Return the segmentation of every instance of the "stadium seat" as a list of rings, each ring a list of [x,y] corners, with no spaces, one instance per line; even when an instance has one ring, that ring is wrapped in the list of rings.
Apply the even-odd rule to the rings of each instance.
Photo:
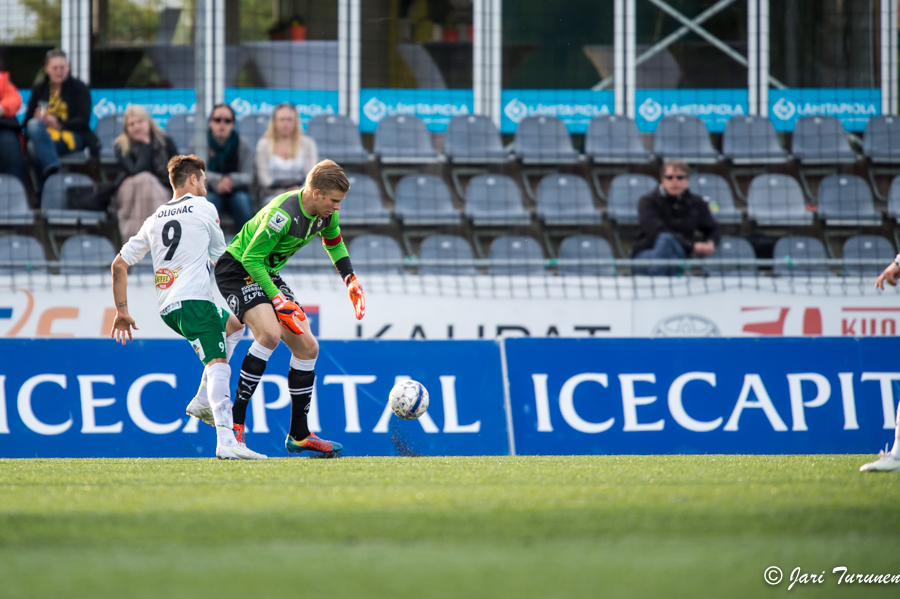
[[[195,129],[195,115],[192,113],[181,113],[170,116],[166,124],[165,131],[168,136],[172,138],[180,154],[187,154],[190,145],[194,137]]]
[[[60,173],[50,176],[45,183],[41,198],[41,215],[50,225],[79,225],[92,226],[105,222],[107,218],[107,213],[103,211],[77,210],[68,208],[67,191],[70,188],[94,187],[94,182],[87,175],[74,173]]]
[[[789,236],[780,238],[776,243],[773,253],[775,264],[773,269],[775,276],[825,276],[830,272],[827,265],[801,265],[795,264],[795,260],[825,260],[827,256],[822,242],[815,238],[806,236]]]
[[[354,265],[360,264],[357,271],[363,274],[379,273],[386,274],[403,274],[404,270],[403,254],[399,245],[393,238],[383,235],[362,235],[353,239],[348,250],[353,260]]]
[[[877,277],[895,257],[896,253],[893,246],[889,240],[883,237],[875,235],[860,235],[848,238],[843,245],[842,256],[845,261],[864,259],[871,259],[876,260],[877,264],[867,265],[845,264],[843,268],[843,274],[849,276]]]
[[[352,173],[348,175],[350,189],[340,206],[340,214],[339,221],[341,225],[374,225],[389,224],[391,220],[391,214],[384,206],[377,182],[367,175]]]
[[[612,276],[616,275],[615,266],[611,264],[606,265],[581,263],[581,261],[598,260],[608,260],[614,258],[612,249],[607,241],[600,237],[592,235],[575,235],[565,238],[561,243],[558,254],[559,264],[559,274],[564,275],[589,276]],[[576,263],[566,262],[575,260],[580,262]]]
[[[546,225],[570,225],[574,226],[587,225],[599,225],[602,221],[602,213],[595,207],[590,189],[584,179],[577,175],[565,174],[552,174],[544,177],[539,184],[537,194],[537,215]]]
[[[318,151],[320,159],[330,159],[342,165],[366,163],[369,159],[369,154],[362,145],[358,128],[349,118],[343,115],[331,114],[315,116],[308,123],[306,133],[316,141]]]
[[[828,176],[820,182],[818,197],[818,215],[820,219],[824,219],[827,226],[878,226],[882,220],[881,213],[876,211],[871,192],[867,182],[858,176],[841,174]]]
[[[0,236],[0,274],[8,274],[16,272],[25,272],[33,270],[45,270],[46,255],[40,243],[32,237],[19,235]],[[11,262],[23,262],[32,263],[35,265],[20,265],[12,266]]]
[[[375,153],[383,164],[430,164],[438,161],[439,156],[432,145],[431,136],[424,122],[416,116],[404,115],[387,116],[379,122],[375,134]]]
[[[872,163],[881,164],[900,164],[900,118],[892,115],[878,115],[870,118],[866,126],[863,139],[863,153]]]
[[[579,159],[579,153],[573,148],[568,130],[562,120],[554,116],[533,116],[525,118],[519,122],[515,135],[515,153],[521,160],[524,165],[545,165],[576,164]]]
[[[840,121],[834,116],[810,116],[802,117],[796,121],[792,140],[792,154],[804,164],[853,164],[857,157],[848,143],[846,131]]]
[[[781,147],[773,124],[767,117],[761,116],[748,115],[732,118],[727,121],[723,135],[723,156],[735,165],[753,165],[784,164],[788,157],[787,152]]]
[[[109,273],[111,264],[118,253],[107,238],[95,235],[85,235],[81,234],[67,238],[63,244],[60,253],[61,274],[92,274]]]
[[[395,212],[400,220],[406,225],[419,226],[428,226],[460,224],[461,214],[454,208],[449,189],[442,179],[433,175],[413,174],[403,177],[396,188],[395,197]]]
[[[489,274],[494,275],[542,275],[546,273],[543,265],[544,257],[540,244],[534,238],[526,236],[501,236],[494,239],[490,245],[489,258],[492,262],[489,267]],[[514,264],[513,262],[526,260],[537,261],[533,264]]]
[[[245,140],[255,152],[258,141],[265,133],[271,119],[271,114],[255,113],[249,113],[239,118],[236,125],[238,134]]]
[[[708,204],[711,212],[718,222],[724,224],[740,224],[743,219],[743,213],[736,208],[731,188],[728,182],[719,175],[708,173],[696,173],[690,176],[690,190],[704,198]]]
[[[419,259],[423,261],[431,260],[454,261],[459,261],[460,264],[433,265],[423,264],[418,267],[418,273],[425,275],[477,275],[477,269],[470,263],[474,258],[472,249],[468,241],[460,236],[452,235],[434,235],[423,239],[419,249]]]
[[[666,159],[679,159],[692,164],[712,164],[718,161],[719,155],[710,142],[709,132],[702,120],[697,117],[689,115],[669,115],[661,118],[656,129],[655,136],[654,153]]]
[[[125,119],[125,114],[112,114],[106,115],[98,119],[95,132],[100,144],[100,148],[99,157],[101,164],[116,164],[114,144],[115,139],[123,132]]]
[[[445,135],[445,154],[450,162],[456,164],[474,164],[479,165],[504,163],[511,157],[503,147],[499,131],[490,117],[478,115],[459,115],[452,118],[449,123]]]
[[[654,156],[644,147],[636,123],[628,117],[617,115],[602,115],[593,118],[589,124],[585,138],[585,154],[593,163],[602,164],[637,164],[649,162]]]
[[[489,174],[476,176],[469,183],[467,188],[465,214],[475,226],[503,226],[526,225],[531,222],[530,214],[525,210],[519,189],[513,179],[504,175]]]
[[[753,247],[746,238],[732,236],[722,236],[720,241],[713,254],[705,259],[703,263],[703,272],[708,275],[731,276],[755,276],[758,270],[756,266],[751,264],[746,265],[738,263],[722,264],[722,260],[756,260],[756,255]]]
[[[317,274],[326,273],[337,273],[331,260],[325,249],[323,244],[320,239],[315,239],[301,248],[289,259],[282,270],[282,272],[291,273],[313,273]],[[310,264],[300,264],[300,261],[310,261]]]
[[[0,177],[0,225],[30,225],[34,223],[34,212],[29,206],[25,189],[21,181],[15,176],[3,174]]]
[[[796,226],[811,225],[813,221],[813,213],[807,210],[802,190],[797,181],[788,175],[780,174],[764,174],[756,177],[752,180],[748,196],[748,217],[759,225],[768,226]]]
[[[638,225],[638,203],[640,198],[655,189],[659,184],[657,180],[647,175],[639,174],[623,174],[617,176],[612,180],[608,195],[608,217],[619,224],[628,225]]]
[[[888,206],[887,213],[889,218],[895,219],[898,224],[900,224],[900,174],[892,180],[887,200],[888,200]]]

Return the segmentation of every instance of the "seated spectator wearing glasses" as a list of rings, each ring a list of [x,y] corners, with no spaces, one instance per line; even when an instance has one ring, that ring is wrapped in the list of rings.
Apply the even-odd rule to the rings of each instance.
[[[31,144],[31,154],[32,164],[37,172],[40,188],[45,179],[60,169],[59,156],[90,147],[95,155],[98,147],[97,139],[89,127],[92,104],[89,88],[81,81],[70,76],[70,67],[65,53],[60,50],[51,50],[46,54],[44,66],[46,77],[40,82],[33,86],[26,113],[26,134]]]
[[[210,116],[207,142],[209,151],[206,174],[207,200],[214,204],[220,216],[225,205],[234,218],[235,227],[239,230],[254,216],[253,205],[249,190],[253,180],[254,156],[252,147],[235,131],[235,113],[229,105],[222,103],[215,106]],[[189,152],[194,153],[193,141]]]
[[[11,175],[20,179],[25,184],[25,163],[19,136],[21,126],[16,116],[22,102],[20,93],[10,80],[8,73],[0,71],[0,174]]]
[[[656,190],[643,196],[639,201],[639,231],[632,248],[632,254],[634,259],[683,259],[692,255],[704,259],[712,254],[720,240],[720,230],[704,199],[688,190],[690,169],[685,162],[672,160],[664,162],[662,181]],[[635,274],[646,274],[660,276],[677,274],[678,266],[655,266],[635,269]],[[694,241],[696,231],[702,235],[702,241]]]
[[[276,107],[266,131],[257,144],[256,155],[257,180],[263,191],[269,196],[291,190],[300,189],[304,184],[307,173],[319,162],[317,146],[313,139],[303,134],[295,107],[291,104],[285,103]]]
[[[173,198],[168,176],[168,161],[178,153],[176,145],[161,129],[142,106],[131,104],[126,110],[122,133],[114,141],[115,156],[121,170],[116,181],[117,188],[116,206],[121,236],[125,241],[137,233],[145,220],[160,206]]]

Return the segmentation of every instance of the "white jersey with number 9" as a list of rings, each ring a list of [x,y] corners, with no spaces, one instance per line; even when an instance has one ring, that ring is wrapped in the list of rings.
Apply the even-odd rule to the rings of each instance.
[[[210,261],[215,262],[222,254],[226,247],[216,208],[205,198],[187,194],[161,206],[145,220],[139,232],[122,247],[120,254],[123,260],[130,266],[139,262],[149,250],[152,256],[159,310],[163,311],[168,305],[185,300],[199,300],[214,301],[210,289]]]

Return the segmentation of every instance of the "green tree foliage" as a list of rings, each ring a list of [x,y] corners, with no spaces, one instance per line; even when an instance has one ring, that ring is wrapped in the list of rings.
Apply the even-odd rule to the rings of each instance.
[[[18,0],[20,5],[25,9],[26,13],[36,16],[36,25],[33,30],[20,32],[14,40],[18,42],[58,42],[61,38],[61,9],[60,0]]]

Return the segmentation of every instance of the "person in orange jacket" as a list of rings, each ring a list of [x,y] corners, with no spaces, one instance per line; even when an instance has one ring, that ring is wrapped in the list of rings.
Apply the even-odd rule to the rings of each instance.
[[[0,175],[11,175],[17,177],[24,185],[25,171],[25,163],[19,136],[21,127],[16,115],[22,103],[21,94],[11,81],[8,72],[0,71]]]

